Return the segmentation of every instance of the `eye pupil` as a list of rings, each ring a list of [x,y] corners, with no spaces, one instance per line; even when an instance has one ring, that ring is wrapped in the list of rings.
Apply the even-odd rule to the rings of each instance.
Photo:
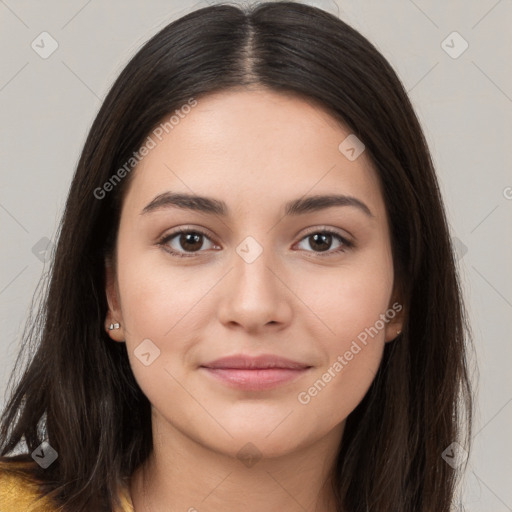
[[[329,248],[331,244],[332,239],[332,235],[325,233],[318,233],[311,236],[311,237],[314,241],[314,243],[310,245],[314,250],[316,244],[320,245],[320,247],[317,246],[320,252],[327,251]]]

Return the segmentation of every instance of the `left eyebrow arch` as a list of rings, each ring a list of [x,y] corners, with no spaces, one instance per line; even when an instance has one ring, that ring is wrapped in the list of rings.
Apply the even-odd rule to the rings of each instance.
[[[157,210],[174,207],[194,211],[226,217],[229,211],[227,204],[223,201],[209,197],[185,193],[181,193],[166,192],[156,196],[150,203],[143,208],[141,215]],[[355,207],[364,213],[369,217],[373,218],[374,216],[368,206],[362,201],[352,196],[333,194],[321,195],[305,196],[285,203],[285,216],[295,216],[318,211],[333,207]]]

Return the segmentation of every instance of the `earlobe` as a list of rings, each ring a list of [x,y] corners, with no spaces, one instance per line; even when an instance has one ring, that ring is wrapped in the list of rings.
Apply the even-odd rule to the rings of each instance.
[[[398,338],[398,340],[402,331],[404,322],[405,314],[405,309],[401,300],[396,299],[398,294],[394,293],[394,298],[391,302],[391,304],[386,312],[386,316],[388,319],[385,330],[385,342],[389,342],[394,341]]]
[[[397,340],[399,337],[402,331],[401,329],[400,329],[393,330],[386,330],[385,342],[391,342]]]
[[[108,309],[105,321],[105,330],[112,340],[120,342],[125,341],[124,335],[123,322],[120,306],[119,295],[116,280],[114,264],[108,259],[105,264],[105,291],[108,305]]]
[[[105,327],[106,331],[110,337],[114,341],[121,342],[125,342],[124,330],[119,322],[113,321],[115,322],[109,322],[107,314],[107,321]]]

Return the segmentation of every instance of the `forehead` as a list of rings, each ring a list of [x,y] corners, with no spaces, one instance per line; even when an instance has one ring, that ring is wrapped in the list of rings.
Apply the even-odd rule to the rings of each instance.
[[[305,195],[333,193],[341,193],[359,197],[382,213],[383,205],[378,178],[369,157],[364,151],[354,160],[350,160],[338,146],[352,133],[317,104],[295,95],[283,94],[263,89],[225,91],[200,98],[195,106],[174,117],[174,124],[161,124],[156,137],[153,131],[150,135],[155,145],[137,166],[125,200],[126,205],[140,210],[154,197],[169,190],[208,196],[218,196],[240,213],[243,209],[271,208],[273,202],[279,203]],[[165,116],[163,123],[171,117]]]

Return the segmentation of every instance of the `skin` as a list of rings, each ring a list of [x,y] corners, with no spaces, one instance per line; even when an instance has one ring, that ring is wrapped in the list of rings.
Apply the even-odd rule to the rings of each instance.
[[[114,341],[126,343],[134,376],[152,405],[154,449],[150,459],[132,475],[130,490],[136,511],[233,511],[286,510],[292,512],[336,510],[327,483],[347,418],[364,397],[381,362],[384,345],[395,338],[402,325],[402,314],[396,314],[308,404],[299,403],[297,394],[308,390],[350,347],[359,334],[371,326],[401,297],[396,296],[388,221],[377,175],[366,152],[351,162],[337,147],[351,133],[317,105],[295,96],[259,89],[230,90],[199,99],[197,106],[157,144],[136,168],[122,207],[115,262],[107,262],[107,294],[109,310],[105,323],[120,322],[120,330],[107,331]],[[221,357],[236,354],[274,354],[305,363],[313,367],[293,381],[267,391],[247,391],[230,388],[199,369],[200,365]],[[227,218],[168,206],[140,213],[157,196],[167,191],[191,193],[224,200],[230,210]],[[284,216],[284,202],[304,196],[334,193],[354,196],[369,207],[372,217],[355,206],[337,206],[296,216]],[[179,226],[206,230],[208,237],[202,237],[191,247],[177,234],[166,246],[192,257],[172,256],[159,241]],[[133,353],[143,339],[151,339],[161,354],[147,367]],[[235,249],[249,235],[263,248],[258,258],[248,264]],[[333,236],[323,253],[311,236],[329,227],[355,244],[349,248]],[[248,443],[260,459],[250,467],[237,458],[238,451]],[[146,476],[148,500],[144,500],[142,476]]]

